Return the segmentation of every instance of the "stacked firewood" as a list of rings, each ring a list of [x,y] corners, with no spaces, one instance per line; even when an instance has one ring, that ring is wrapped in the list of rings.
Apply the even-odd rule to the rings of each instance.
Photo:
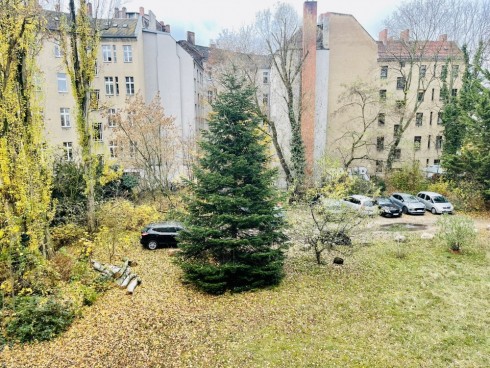
[[[103,274],[113,279],[116,284],[122,288],[126,288],[128,294],[133,294],[135,288],[141,283],[141,279],[139,278],[137,274],[131,272],[131,266],[135,266],[135,263],[128,259],[126,259],[121,267],[109,264],[103,264],[93,260],[92,263],[93,268]]]

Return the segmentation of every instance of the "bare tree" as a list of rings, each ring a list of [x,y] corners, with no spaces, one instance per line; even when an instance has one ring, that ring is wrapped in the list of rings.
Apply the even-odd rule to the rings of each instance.
[[[336,149],[341,158],[343,167],[347,169],[354,163],[358,161],[373,159],[370,148],[374,145],[370,134],[374,125],[378,121],[379,107],[379,91],[365,82],[358,81],[349,86],[344,86],[344,91],[339,97],[339,101],[342,105],[339,109],[334,112],[342,122],[341,126],[352,127],[344,132],[336,141]]]
[[[174,122],[174,118],[166,116],[160,102],[160,97],[158,93],[148,105],[140,94],[129,99],[125,110],[118,114],[117,119],[116,135],[117,145],[123,149],[115,153],[127,168],[135,169],[141,172],[144,178],[143,183],[144,187],[154,195],[157,191],[165,195],[171,189],[172,181],[178,176],[181,162],[180,152],[182,147]]]
[[[456,41],[460,46],[467,45],[471,53],[476,51],[480,42],[483,42],[488,56],[490,39],[490,2],[487,0],[412,0],[407,2],[403,2],[384,22],[386,27],[397,34],[406,29],[410,29],[414,37],[419,40],[426,40],[433,39],[442,34],[446,34],[448,38]]]

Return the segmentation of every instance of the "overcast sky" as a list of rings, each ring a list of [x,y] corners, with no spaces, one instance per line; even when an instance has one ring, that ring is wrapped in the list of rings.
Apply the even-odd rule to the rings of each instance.
[[[128,11],[138,11],[140,6],[144,7],[147,14],[149,9],[156,15],[157,19],[171,25],[171,34],[177,40],[186,39],[186,31],[194,31],[196,35],[196,43],[207,47],[211,39],[216,39],[220,31],[225,28],[238,28],[242,25],[251,23],[258,11],[271,8],[278,0],[127,0],[123,1],[121,6],[125,6]],[[384,18],[391,13],[403,0],[317,0],[317,13],[334,12],[352,14],[369,33],[377,40]],[[303,0],[283,0],[293,6],[301,16],[303,9]]]

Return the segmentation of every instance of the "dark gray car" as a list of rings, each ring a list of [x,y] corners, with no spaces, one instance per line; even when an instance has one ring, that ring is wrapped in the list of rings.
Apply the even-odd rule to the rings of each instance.
[[[158,246],[162,246],[173,247],[177,246],[177,241],[176,237],[180,231],[184,229],[183,224],[178,222],[170,221],[166,221],[168,222],[154,223],[147,226],[142,230],[141,235],[140,243],[144,246],[151,250],[155,250]]]

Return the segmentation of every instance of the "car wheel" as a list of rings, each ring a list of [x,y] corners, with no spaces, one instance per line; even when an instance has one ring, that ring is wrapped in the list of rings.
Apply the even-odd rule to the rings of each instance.
[[[431,213],[435,215],[436,213],[437,215],[437,212],[434,206],[433,208],[432,206]]]
[[[158,244],[157,243],[155,240],[151,240],[152,241],[149,241],[147,246],[149,250],[154,250],[156,249]]]
[[[405,205],[402,209],[403,214],[407,214],[408,213],[408,209]]]

